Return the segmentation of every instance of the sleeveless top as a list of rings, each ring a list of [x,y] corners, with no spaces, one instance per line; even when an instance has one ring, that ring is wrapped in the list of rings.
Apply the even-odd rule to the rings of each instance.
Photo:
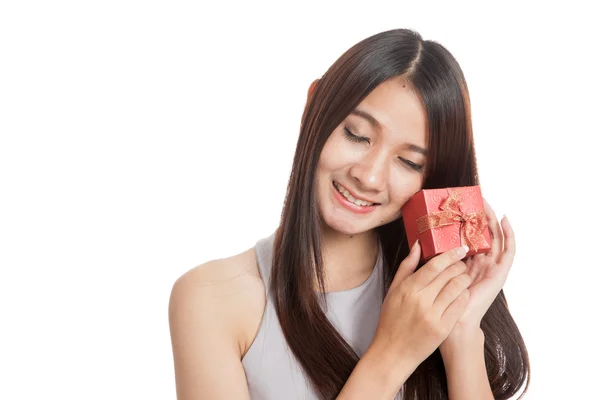
[[[273,297],[269,289],[275,233],[258,241],[255,247],[258,265],[266,289],[266,304],[262,320],[256,337],[242,360],[248,384],[251,400],[270,400],[319,399],[306,375],[290,349],[284,336],[274,306]],[[380,246],[376,264],[368,279],[357,287],[348,290],[326,293],[328,305],[326,312],[328,319],[354,350],[360,358],[372,342],[378,323],[383,297],[383,266],[381,246]],[[402,400],[402,389],[395,399]]]

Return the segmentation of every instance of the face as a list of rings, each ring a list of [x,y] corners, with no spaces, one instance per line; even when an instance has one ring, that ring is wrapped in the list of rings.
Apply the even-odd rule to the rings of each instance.
[[[403,77],[396,77],[381,84],[364,99],[359,105],[330,135],[321,154],[317,171],[317,191],[319,212],[326,226],[341,233],[358,234],[388,223],[400,217],[402,206],[422,187],[426,162],[426,113],[418,97]]]

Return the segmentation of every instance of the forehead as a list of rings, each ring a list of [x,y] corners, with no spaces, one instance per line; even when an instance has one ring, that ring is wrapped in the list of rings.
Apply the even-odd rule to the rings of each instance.
[[[425,141],[427,122],[426,113],[419,96],[415,92],[411,85],[403,77],[395,77],[380,84],[364,99],[357,108],[365,111],[372,115],[381,125],[381,129],[393,135],[398,138],[415,141],[424,146]]]

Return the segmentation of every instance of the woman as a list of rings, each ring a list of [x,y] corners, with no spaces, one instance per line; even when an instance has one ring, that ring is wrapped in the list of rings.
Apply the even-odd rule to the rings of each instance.
[[[459,65],[446,49],[412,31],[400,29],[380,33],[358,43],[341,56],[309,90],[280,226],[271,236],[259,240],[254,248],[229,258],[210,261],[184,274],[174,285],[170,301],[170,322],[178,399],[393,399],[508,399],[529,383],[529,363],[526,348],[501,290],[513,261],[515,247],[514,234],[506,217],[500,222],[486,203],[493,244],[490,252],[467,258],[457,248],[419,264],[420,246],[408,249],[400,208],[420,189],[478,185],[467,85]]]

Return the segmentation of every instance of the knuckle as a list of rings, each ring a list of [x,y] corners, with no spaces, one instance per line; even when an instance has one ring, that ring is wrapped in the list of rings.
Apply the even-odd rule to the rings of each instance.
[[[418,310],[423,314],[425,314],[427,310],[427,307],[422,295],[415,294],[412,299],[413,303]]]
[[[466,287],[467,287],[473,282],[473,278],[467,273],[464,273],[460,275],[460,276],[465,286]]]
[[[424,318],[425,318],[427,322],[431,316],[430,310],[430,306],[428,306],[426,302],[421,298],[419,298],[415,300],[415,305],[417,310],[419,314],[424,316]]]
[[[398,289],[399,297],[404,298],[408,297],[412,292],[412,281],[408,280],[404,280],[406,281],[402,281],[398,286]]]
[[[437,267],[438,263],[438,258],[436,257],[427,262],[424,266],[423,269],[427,269],[433,271],[435,271]]]
[[[430,331],[436,331],[438,328],[438,322],[435,317],[432,313],[425,313],[423,319],[427,326]]]
[[[395,300],[397,304],[407,304],[412,307],[414,306],[416,301],[418,300],[415,292],[412,290],[410,285],[401,285],[398,289],[398,293]]]
[[[434,271],[439,272],[444,269],[451,263],[449,258],[444,256],[446,255],[445,254],[441,254],[431,259],[426,265],[428,265],[430,269]]]
[[[461,262],[457,262],[450,267],[450,270],[453,275],[457,275],[463,273],[466,269],[466,264],[465,264]]]
[[[448,289],[453,292],[460,292],[463,288],[463,284],[461,281],[461,277],[459,274],[459,276],[452,279],[448,284]]]
[[[399,285],[399,286],[395,288],[393,293],[391,292],[389,293],[390,301],[394,304],[398,304],[402,303],[405,296],[405,294],[403,290],[401,285]]]
[[[462,273],[454,278],[452,281],[456,282],[456,288],[462,290],[469,286],[472,280],[470,276],[466,273]]]

